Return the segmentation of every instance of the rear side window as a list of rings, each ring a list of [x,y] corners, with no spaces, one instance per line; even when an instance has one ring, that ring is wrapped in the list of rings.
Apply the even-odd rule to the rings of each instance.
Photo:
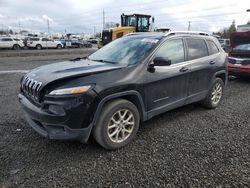
[[[167,41],[166,41],[160,48],[156,53],[155,57],[165,57],[171,60],[171,64],[175,64],[177,63],[184,62],[184,50],[183,43],[182,39],[175,39]]]
[[[42,41],[48,41],[48,39],[46,38],[42,38]]]
[[[2,41],[12,41],[12,39],[10,38],[2,38]]]
[[[191,60],[201,58],[207,56],[208,56],[208,51],[205,41],[202,39],[195,39],[190,38],[186,39],[188,51],[188,59]]]
[[[218,53],[219,51],[218,47],[216,45],[213,41],[208,40],[207,42],[210,55]]]
[[[39,38],[31,38],[32,41],[39,41]]]

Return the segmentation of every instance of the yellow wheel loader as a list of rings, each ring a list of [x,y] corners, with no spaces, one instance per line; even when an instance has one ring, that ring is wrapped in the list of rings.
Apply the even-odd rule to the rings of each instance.
[[[149,26],[154,22],[154,18],[152,16],[151,23],[150,22],[151,15],[140,14],[136,14],[128,15],[122,14],[121,17],[121,26],[105,30],[102,31],[102,37],[101,41],[98,42],[98,48],[100,48],[105,45],[112,41],[125,35],[134,32],[149,32],[151,27]]]

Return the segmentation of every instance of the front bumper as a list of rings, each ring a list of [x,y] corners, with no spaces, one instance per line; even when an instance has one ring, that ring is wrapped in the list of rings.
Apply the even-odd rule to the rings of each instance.
[[[83,142],[87,142],[88,139],[91,132],[92,126],[91,122],[86,126],[83,125],[86,120],[87,113],[89,109],[81,103],[77,103],[73,104],[75,99],[64,101],[60,100],[53,103],[49,100],[50,106],[57,106],[60,112],[50,112],[49,108],[43,107],[39,107],[35,105],[22,94],[19,94],[18,97],[22,107],[25,113],[26,120],[31,127],[40,135],[49,139],[58,140],[77,140]]]
[[[242,65],[228,64],[228,73],[229,75],[240,76],[250,76],[250,65]]]

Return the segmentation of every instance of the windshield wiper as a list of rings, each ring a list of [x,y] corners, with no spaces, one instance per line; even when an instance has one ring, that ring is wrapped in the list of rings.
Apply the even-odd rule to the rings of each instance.
[[[107,63],[116,64],[116,62],[109,61],[101,59],[97,60],[91,59],[89,60],[99,62]]]

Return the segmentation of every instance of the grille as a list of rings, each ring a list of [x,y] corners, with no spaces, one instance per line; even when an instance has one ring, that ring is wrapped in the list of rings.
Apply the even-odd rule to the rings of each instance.
[[[235,64],[236,62],[236,60],[234,59],[228,58],[228,62],[232,64]]]
[[[42,85],[42,82],[37,81],[29,77],[24,77],[24,79],[23,79],[21,87],[23,92],[24,92],[24,94],[28,96],[37,100],[39,99],[40,89]]]
[[[244,65],[249,65],[250,64],[250,60],[243,60],[242,63]]]

